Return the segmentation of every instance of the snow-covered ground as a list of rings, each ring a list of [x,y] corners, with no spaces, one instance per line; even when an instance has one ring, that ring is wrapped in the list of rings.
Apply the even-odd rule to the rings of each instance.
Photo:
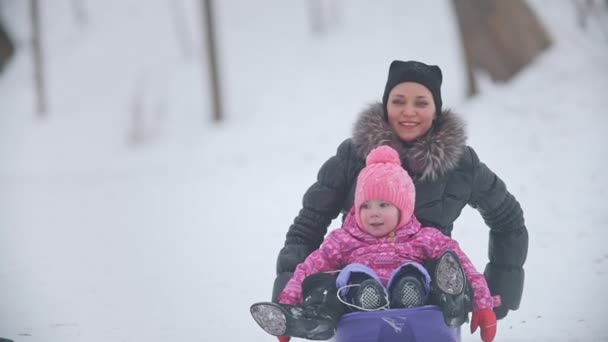
[[[42,3],[49,110],[44,118],[37,117],[34,102],[27,8],[25,1],[3,1],[2,17],[18,39],[19,52],[0,80],[0,336],[31,342],[198,341],[272,341],[248,315],[250,303],[270,298],[276,256],[286,231],[300,207],[301,195],[314,179],[318,168],[349,133],[358,111],[380,98],[391,59],[417,59],[440,65],[444,71],[444,103],[466,117],[470,141],[484,162],[502,177],[523,206],[531,236],[522,308],[499,322],[497,341],[608,341],[606,287],[608,283],[608,207],[608,183],[603,175],[608,164],[608,120],[603,98],[608,88],[608,44],[606,11],[596,11],[586,32],[578,28],[571,1],[531,2],[555,39],[554,46],[507,85],[483,84],[483,94],[471,100],[464,99],[465,78],[456,23],[449,2],[438,0],[412,3],[400,1],[333,1],[335,8],[322,35],[312,31],[308,13],[310,2],[228,0],[216,3],[223,95],[227,119],[221,124],[212,124],[198,0],[57,1]],[[476,211],[468,209],[457,222],[454,234],[480,270],[487,261],[487,229]],[[480,341],[464,330],[463,341]]]

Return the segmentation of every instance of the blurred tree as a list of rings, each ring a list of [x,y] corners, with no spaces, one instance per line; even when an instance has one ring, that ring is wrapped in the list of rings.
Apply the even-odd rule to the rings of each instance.
[[[30,12],[32,28],[33,62],[34,60],[34,73],[37,95],[37,106],[39,116],[44,116],[46,109],[46,95],[44,83],[43,54],[41,39],[40,9],[38,0],[31,0],[30,5]]]
[[[463,42],[468,76],[468,95],[471,96],[477,93],[477,86],[474,75],[474,70],[482,70],[488,73],[493,81],[507,81],[528,64],[539,54],[552,44],[551,38],[532,10],[524,0],[453,0]]]
[[[189,38],[190,38],[187,22],[185,15],[182,1],[169,0],[170,10],[172,17],[174,25],[174,30],[176,37],[177,42],[182,54],[186,59],[190,59],[195,55],[193,51],[192,43]]]
[[[136,80],[130,107],[130,118],[128,136],[127,142],[133,146],[151,142],[157,140],[161,137],[163,129],[163,125],[167,107],[166,102],[165,92],[162,88],[164,79],[157,70],[146,69],[142,68]]]
[[[221,121],[223,117],[222,109],[220,85],[219,82],[219,72],[218,68],[216,47],[215,40],[215,31],[213,13],[213,4],[212,0],[201,0],[203,13],[202,14],[203,29],[206,39],[206,52],[208,56],[212,96],[212,110],[213,120],[217,122]]]
[[[336,1],[316,0],[307,0],[309,16],[312,32],[315,34],[324,34],[328,32],[330,27],[338,25],[339,18],[338,17],[338,5]]]
[[[5,29],[2,22],[1,17],[0,18],[0,74],[4,69],[4,68],[8,63],[11,59],[13,57],[15,48],[14,43],[8,33]]]
[[[577,20],[580,27],[584,30],[588,29],[590,19],[595,19],[597,25],[606,39],[608,39],[608,23],[606,20],[606,15],[608,11],[608,0],[603,1],[599,0],[571,0],[577,13]]]
[[[76,23],[79,27],[84,27],[86,24],[88,20],[88,13],[83,3],[83,0],[72,0],[71,2],[74,19]]]

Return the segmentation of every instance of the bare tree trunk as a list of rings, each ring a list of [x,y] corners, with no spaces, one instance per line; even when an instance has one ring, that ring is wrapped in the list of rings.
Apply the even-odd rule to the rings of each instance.
[[[308,12],[311,29],[314,34],[326,34],[329,30],[331,26],[337,26],[339,19],[337,0],[307,0],[308,8]]]
[[[457,15],[463,43],[469,81],[469,96],[477,93],[477,87],[474,76],[474,70],[485,70],[494,81],[507,81],[528,64],[552,43],[550,37],[525,0],[452,0]]]
[[[574,6],[577,13],[577,20],[579,25],[582,30],[587,30],[589,25],[589,19],[595,19],[598,21],[596,23],[599,28],[606,39],[608,39],[608,23],[602,16],[608,7],[608,0],[604,2],[600,2],[599,0],[571,0]]]
[[[172,14],[177,42],[182,54],[185,58],[189,58],[193,56],[193,51],[191,42],[189,38],[190,36],[187,27],[186,23],[186,19],[184,16],[184,11],[181,5],[181,2],[176,0],[169,0],[170,10]]]
[[[4,68],[12,58],[14,54],[15,49],[14,44],[8,33],[4,28],[0,20],[0,74]]]
[[[73,15],[74,15],[74,19],[77,25],[81,28],[85,26],[88,20],[88,14],[83,4],[83,0],[71,0]]]
[[[131,118],[130,127],[128,133],[128,143],[133,146],[151,142],[160,138],[162,133],[163,121],[165,117],[166,109],[166,99],[161,95],[167,93],[158,89],[159,84],[165,84],[158,77],[156,71],[150,72],[143,69],[136,81],[130,107]]]
[[[307,1],[309,12],[309,17],[311,26],[313,33],[319,34],[325,32],[325,27],[323,18],[323,14],[322,5],[320,0],[309,0]]]
[[[217,54],[215,42],[215,30],[213,18],[213,5],[212,0],[202,0],[203,10],[203,29],[206,35],[206,51],[208,55],[209,65],[209,69],[211,81],[213,120],[216,122],[220,122],[223,118],[220,87],[219,80],[219,75],[217,59]]]
[[[31,0],[30,12],[31,16],[32,30],[33,57],[34,67],[34,74],[37,93],[37,105],[38,115],[42,117],[45,116],[46,110],[46,95],[44,82],[43,53],[41,41],[40,16],[39,0]]]

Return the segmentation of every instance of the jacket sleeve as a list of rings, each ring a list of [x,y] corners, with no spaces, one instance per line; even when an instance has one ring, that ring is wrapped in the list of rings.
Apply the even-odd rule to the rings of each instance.
[[[349,167],[355,151],[349,138],[338,147],[336,155],[327,160],[319,170],[316,182],[310,186],[304,195],[302,208],[287,232],[285,244],[279,253],[277,261],[277,274],[285,272],[293,272],[296,266],[304,260],[310,253],[318,248],[327,232],[327,228],[331,221],[336,218],[342,209],[355,175]]]
[[[468,151],[471,155],[473,171],[472,191],[469,204],[480,212],[485,222],[490,227],[489,246],[489,262],[484,272],[493,295],[501,295],[503,308],[497,308],[497,315],[500,319],[506,315],[507,310],[518,310],[523,290],[524,276],[523,266],[526,260],[528,248],[528,232],[524,222],[523,212],[520,205],[513,195],[509,193],[503,181],[484,164],[480,161],[472,148],[468,147]]]
[[[313,274],[324,272],[336,271],[340,269],[343,263],[340,251],[340,234],[336,231],[332,231],[320,248],[310,254],[303,262],[298,265],[291,278],[279,296],[279,303],[286,304],[297,305],[302,303],[302,285],[305,278]]]

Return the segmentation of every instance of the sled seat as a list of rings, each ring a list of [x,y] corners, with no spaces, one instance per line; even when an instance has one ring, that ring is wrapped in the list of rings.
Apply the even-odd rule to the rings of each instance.
[[[433,305],[429,305],[421,307],[364,312],[360,311],[343,315],[338,324],[334,342],[456,342],[460,342],[460,328],[451,328],[446,325],[440,308]]]

